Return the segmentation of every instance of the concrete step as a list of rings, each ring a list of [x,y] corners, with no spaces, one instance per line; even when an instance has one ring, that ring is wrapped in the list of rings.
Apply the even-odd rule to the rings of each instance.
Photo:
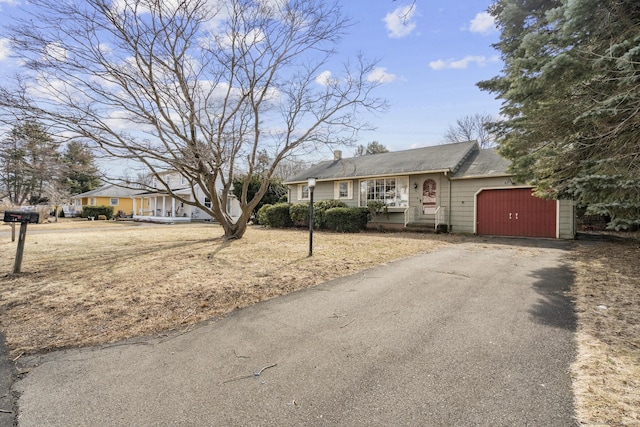
[[[440,225],[439,229],[435,229],[435,223],[431,221],[417,221],[408,223],[405,227],[404,231],[412,232],[431,233],[435,233],[446,232],[446,225],[442,224]]]

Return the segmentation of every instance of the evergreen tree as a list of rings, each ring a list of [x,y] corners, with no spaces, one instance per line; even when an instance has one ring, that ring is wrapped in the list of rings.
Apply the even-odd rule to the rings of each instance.
[[[47,131],[42,124],[32,121],[25,121],[14,126],[7,136],[0,144],[0,177],[12,203],[16,205],[21,205],[27,202],[31,204],[37,204],[46,202],[45,188],[47,183],[54,179],[59,160],[57,149],[59,145]]]
[[[63,179],[68,187],[70,194],[80,194],[97,188],[101,183],[99,171],[95,163],[95,160],[92,152],[88,146],[78,141],[72,141],[68,143],[62,156],[63,168]]]
[[[272,177],[269,182],[267,190],[262,197],[252,212],[255,216],[261,207],[266,204],[277,204],[282,197],[287,194],[287,187],[282,182],[282,180],[276,177]],[[255,173],[249,180],[244,176],[238,176],[233,182],[232,193],[238,198],[242,197],[243,187],[248,182],[248,186],[246,194],[248,198],[253,198],[259,191],[263,181],[263,177]]]
[[[527,180],[538,187],[538,193],[547,197],[570,196],[587,208],[587,213],[601,213],[611,216],[611,227],[623,228],[640,224],[640,114],[640,34],[637,29],[640,18],[640,3],[634,0],[499,0],[489,9],[501,30],[501,41],[494,46],[501,51],[505,66],[502,75],[478,84],[480,88],[495,93],[504,101],[501,113],[507,119],[495,125],[500,152],[513,161],[513,170],[521,180]]]

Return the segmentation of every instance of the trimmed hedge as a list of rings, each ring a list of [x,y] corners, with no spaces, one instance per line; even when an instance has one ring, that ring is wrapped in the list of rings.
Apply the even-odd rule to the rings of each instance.
[[[111,219],[113,217],[113,213],[114,209],[113,206],[84,206],[82,210],[82,218],[92,217],[96,218],[100,215],[104,215],[107,219]]]
[[[267,211],[274,205],[270,204],[265,204],[258,210],[256,218],[257,224],[265,226],[269,226],[267,215]]]
[[[290,206],[290,216],[294,226],[303,227],[309,227],[309,203],[298,203]]]
[[[334,208],[330,208],[324,212],[325,225],[328,230],[339,232],[358,232],[365,229],[370,216],[370,211],[366,208],[351,208],[338,207]]]
[[[336,200],[322,200],[314,204],[314,228],[342,232],[358,232],[365,229],[370,218],[371,214],[368,208],[349,208],[344,202]],[[257,220],[259,224],[274,228],[284,228],[296,226],[301,227],[309,225],[309,203],[300,203],[292,205],[287,203],[280,203],[273,205],[265,205],[258,211]]]
[[[293,226],[293,222],[291,219],[289,211],[290,211],[290,204],[286,203],[277,203],[268,208],[266,211],[267,226],[275,228],[285,228]]]
[[[329,199],[327,200],[322,200],[314,203],[314,227],[318,229],[322,229],[327,228],[325,222],[325,214],[327,210],[334,208],[346,208],[349,206],[344,202],[339,200]]]

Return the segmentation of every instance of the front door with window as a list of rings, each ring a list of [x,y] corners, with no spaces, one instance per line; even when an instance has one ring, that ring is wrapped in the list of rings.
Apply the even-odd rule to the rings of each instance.
[[[423,182],[422,210],[424,215],[430,215],[435,214],[436,208],[437,199],[436,186],[436,182],[432,179],[428,179]]]

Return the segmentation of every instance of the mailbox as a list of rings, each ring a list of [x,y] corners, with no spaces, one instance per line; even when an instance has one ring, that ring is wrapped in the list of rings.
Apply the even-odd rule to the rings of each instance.
[[[4,211],[4,222],[9,223],[39,223],[39,213],[30,211]]]

